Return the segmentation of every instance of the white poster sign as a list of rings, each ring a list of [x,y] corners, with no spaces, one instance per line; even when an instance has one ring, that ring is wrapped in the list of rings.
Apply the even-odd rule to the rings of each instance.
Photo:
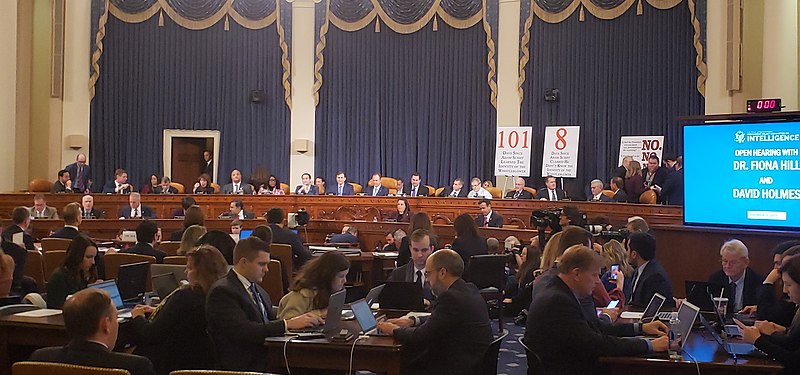
[[[621,136],[618,165],[622,165],[622,159],[627,156],[631,156],[632,157],[641,164],[642,168],[646,167],[649,157],[654,154],[655,154],[661,162],[663,154],[664,136]]]
[[[531,140],[532,127],[497,127],[496,143],[495,166],[495,175],[500,176],[530,176],[531,148]]]
[[[579,126],[548,126],[545,131],[545,138],[542,167],[542,177],[550,175],[556,177],[568,177],[573,178],[577,176],[578,151],[580,128]]]

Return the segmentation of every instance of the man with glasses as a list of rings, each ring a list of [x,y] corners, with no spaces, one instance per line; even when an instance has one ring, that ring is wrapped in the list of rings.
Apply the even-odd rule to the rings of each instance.
[[[74,192],[89,193],[91,192],[91,187],[92,183],[91,176],[91,169],[86,160],[86,155],[82,153],[79,153],[76,158],[76,162],[68,165],[64,169],[70,176],[73,182],[73,188]]]
[[[709,283],[719,286],[723,288],[723,297],[727,297],[729,302],[728,313],[738,312],[746,306],[756,305],[758,301],[757,292],[758,288],[764,282],[764,277],[756,273],[749,266],[749,251],[745,244],[736,238],[725,242],[722,246],[720,250],[721,263],[722,269],[716,272],[709,277]]]

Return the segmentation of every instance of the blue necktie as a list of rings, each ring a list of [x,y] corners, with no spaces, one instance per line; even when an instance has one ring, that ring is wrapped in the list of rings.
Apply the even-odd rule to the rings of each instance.
[[[249,287],[251,294],[253,297],[256,305],[261,314],[262,320],[264,323],[268,322],[268,319],[263,301],[260,294],[257,290],[255,283],[251,283],[250,288]]]
[[[338,188],[338,194],[339,196],[343,195],[343,185],[340,185]]]

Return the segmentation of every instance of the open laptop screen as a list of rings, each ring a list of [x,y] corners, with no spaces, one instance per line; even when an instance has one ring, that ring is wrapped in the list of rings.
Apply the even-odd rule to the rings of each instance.
[[[664,296],[658,293],[655,293],[648,304],[641,317],[641,321],[647,323],[652,321],[666,300]]]
[[[123,307],[123,302],[116,284],[115,280],[110,280],[90,285],[89,287],[106,291],[114,304],[118,309]]]
[[[377,326],[377,322],[367,302],[363,299],[353,303],[351,307],[355,317],[359,324],[363,332],[368,332],[373,329]]]

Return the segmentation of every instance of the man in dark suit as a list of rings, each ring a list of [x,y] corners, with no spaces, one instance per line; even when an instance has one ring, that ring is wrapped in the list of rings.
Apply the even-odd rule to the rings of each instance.
[[[256,237],[251,236],[238,242],[234,250],[234,267],[226,276],[214,283],[208,293],[206,308],[206,318],[208,325],[208,331],[213,340],[221,369],[226,370],[266,372],[268,357],[265,352],[264,339],[273,336],[282,336],[289,329],[296,329],[314,326],[322,323],[322,319],[310,312],[288,320],[278,320],[268,294],[259,284],[268,270],[268,264],[270,260],[269,244]]]
[[[428,187],[421,184],[421,178],[419,172],[414,171],[411,175],[410,183],[405,192],[407,196],[416,197],[424,197],[431,196],[432,192],[429,191]]]
[[[54,347],[39,349],[32,354],[30,360],[38,362],[52,362],[86,366],[123,369],[128,371],[133,375],[155,375],[151,361],[145,357],[129,354],[112,352],[117,340],[119,324],[117,318],[117,311],[111,299],[104,290],[88,288],[77,292],[67,299],[63,307],[63,317],[66,330],[70,338],[69,344],[62,347]]]
[[[571,248],[562,255],[558,264],[557,275],[541,280],[530,306],[524,340],[526,344],[540,359],[543,374],[587,374],[596,372],[597,359],[602,356],[632,356],[655,352],[667,351],[668,339],[665,335],[651,341],[638,338],[621,338],[606,334],[601,329],[596,319],[591,321],[587,319],[578,299],[590,299],[601,268],[604,262],[598,254],[585,245]],[[533,363],[529,354],[529,367],[533,369]]]
[[[201,169],[200,174],[207,174],[209,177],[209,182],[213,181],[213,170],[214,172],[213,164],[212,155],[210,151],[207,150],[203,152],[204,163]]]
[[[533,197],[531,193],[525,190],[525,181],[523,177],[519,177],[515,179],[514,190],[510,191],[505,194],[504,199],[532,199]]]
[[[372,187],[369,187],[363,191],[366,195],[371,196],[388,196],[388,188],[382,186],[381,181],[381,175],[378,173],[374,173],[371,178]]]
[[[764,277],[758,274],[749,267],[749,253],[748,249],[743,242],[737,239],[733,239],[725,242],[721,247],[720,252],[722,269],[710,275],[708,282],[723,288],[723,297],[728,298],[728,313],[735,313],[740,311],[746,306],[758,305],[758,291],[764,281]]]
[[[228,211],[222,213],[220,216],[221,217],[231,218],[241,220],[250,219],[254,219],[255,215],[253,212],[244,210],[243,201],[238,199],[231,202]]]
[[[343,171],[338,171],[336,175],[336,180],[337,184],[332,190],[328,192],[329,195],[346,196],[350,196],[355,195],[354,189],[352,185],[346,182],[347,178]]]
[[[69,174],[74,183],[73,184],[73,191],[80,193],[89,193],[91,190],[92,183],[90,166],[86,164],[86,155],[82,153],[79,153],[76,158],[76,162],[68,165],[64,168]]]
[[[341,233],[332,235],[327,243],[344,244],[356,244],[359,242],[358,235],[358,231],[356,227],[348,224],[344,226]]]
[[[141,204],[141,197],[139,193],[134,192],[129,195],[129,206],[124,207],[119,210],[118,215],[120,219],[155,219],[156,217],[155,212],[149,207]]]
[[[629,280],[626,276],[624,288],[624,293],[627,298],[629,305],[637,307],[646,307],[653,295],[658,292],[666,298],[665,306],[674,306],[673,296],[669,279],[663,266],[655,259],[656,241],[654,237],[648,233],[631,233],[626,242],[629,262],[635,269]]]
[[[312,183],[312,179],[310,173],[303,173],[301,177],[302,184],[297,186],[295,190],[295,194],[302,195],[319,195],[319,190],[317,186]]]
[[[468,189],[464,189],[464,181],[460,178],[456,178],[453,183],[452,188],[450,187],[445,188],[441,196],[444,197],[457,197],[466,198],[469,192]]]
[[[612,198],[606,196],[603,192],[603,183],[600,179],[595,179],[590,182],[591,197],[586,201],[593,202],[611,202]]]
[[[632,156],[626,156],[622,159],[620,167],[615,168],[615,169],[612,173],[612,178],[615,177],[619,177],[623,179],[624,179],[627,173],[627,169],[629,165],[630,162],[634,160]]]
[[[273,243],[280,244],[287,244],[292,246],[293,264],[296,271],[304,264],[311,259],[312,255],[308,249],[303,244],[303,242],[297,234],[282,227],[284,212],[281,208],[272,208],[267,213],[267,222],[273,233]]]
[[[165,175],[161,180],[161,184],[154,189],[153,194],[178,194],[178,190],[175,187],[171,186],[171,179]]]
[[[478,205],[480,209],[481,214],[476,217],[475,220],[476,225],[480,227],[488,227],[503,228],[503,217],[498,214],[493,212],[491,205],[491,200],[487,199],[482,199]]]
[[[151,256],[155,257],[158,264],[163,263],[163,259],[167,254],[163,251],[154,248],[154,244],[156,243],[156,235],[158,232],[158,226],[154,221],[144,220],[137,226],[136,231],[137,243],[133,246],[123,250],[120,252]]]
[[[84,195],[82,198],[81,211],[81,215],[83,219],[100,219],[104,218],[104,212],[94,208],[93,205],[93,196],[89,195]]]
[[[25,276],[25,266],[29,250],[36,250],[34,244],[34,238],[27,231],[31,224],[30,211],[25,207],[16,207],[12,212],[12,224],[5,228],[0,236],[2,237],[2,250],[13,259],[15,264],[12,279],[12,290],[21,295],[37,291],[37,286],[35,280],[28,276]]]
[[[410,243],[411,261],[393,270],[390,275],[387,281],[402,282],[412,282],[419,283],[423,290],[423,295],[426,300],[425,306],[435,299],[431,292],[430,285],[426,282],[425,271],[425,264],[428,258],[435,250],[431,244],[429,231],[422,229],[416,229],[410,236]]]
[[[70,173],[65,170],[60,170],[58,173],[58,179],[54,183],[52,188],[50,192],[54,194],[59,193],[72,193],[74,192],[72,188],[72,182],[70,178]]]
[[[561,189],[557,187],[557,179],[553,176],[546,176],[545,179],[545,187],[537,191],[536,199],[542,200],[546,200],[555,201],[562,200],[567,198],[565,192]]]
[[[4,229],[2,233],[2,240],[19,244],[27,250],[36,250],[34,244],[34,239],[30,234],[26,232],[30,225],[31,221],[31,215],[29,209],[25,207],[16,207],[12,212],[12,224]],[[16,233],[22,233],[22,243],[15,242],[13,238]]]
[[[464,270],[463,259],[456,253],[448,248],[436,252],[429,256],[426,262],[425,269],[430,287],[437,299],[432,305],[431,316],[425,317],[392,319],[379,323],[379,329],[393,335],[395,339],[404,345],[404,351],[408,350],[408,361],[404,362],[406,372],[417,374],[471,374],[479,367],[492,338],[491,327],[486,304],[475,285],[464,281],[461,277]]]
[[[252,185],[243,182],[241,173],[238,169],[234,169],[231,173],[231,183],[225,184],[221,189],[221,194],[228,194],[253,195],[254,193]]]
[[[659,194],[659,202],[664,204],[673,205],[683,205],[684,201],[684,173],[682,167],[682,156],[677,158],[677,160],[674,165],[674,171],[668,174],[666,178],[663,186],[654,186],[651,188]]]
[[[58,212],[56,208],[47,206],[46,197],[42,194],[36,194],[34,197],[34,205],[29,208],[30,214],[33,219],[59,219]]]
[[[127,172],[123,169],[116,169],[114,180],[107,182],[102,189],[102,193],[107,194],[129,194],[134,191],[134,187],[127,182],[128,178]]]
[[[81,213],[81,208],[79,204],[75,202],[73,202],[66,205],[63,210],[63,219],[65,223],[65,226],[53,233],[50,237],[53,238],[59,238],[72,240],[80,234],[79,227],[82,218]]]
[[[611,179],[610,185],[611,191],[614,192],[614,196],[611,198],[612,202],[627,202],[627,193],[623,190],[624,184],[624,179],[620,177],[615,177]]]
[[[656,186],[663,187],[666,181],[668,173],[666,168],[660,166],[660,162],[658,157],[652,154],[648,160],[647,168],[642,171],[642,174],[645,186],[649,188]]]

